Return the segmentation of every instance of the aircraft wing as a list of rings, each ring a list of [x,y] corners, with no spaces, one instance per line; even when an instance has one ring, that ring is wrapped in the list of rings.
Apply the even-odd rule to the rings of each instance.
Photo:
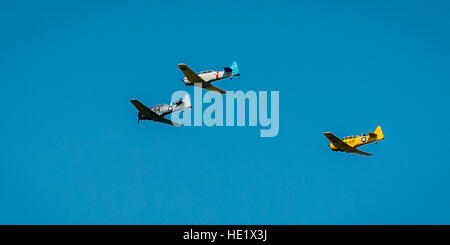
[[[205,81],[201,78],[193,71],[186,65],[184,64],[178,64],[179,69],[181,70],[189,81],[193,83],[205,83]]]
[[[158,115],[153,111],[137,100],[130,100],[131,103],[135,106],[137,110],[146,116],[150,118],[152,118]]]
[[[330,142],[339,149],[349,153],[353,153],[361,155],[369,156],[372,155],[372,154],[362,151],[350,146],[341,140],[333,134],[329,132],[324,133],[324,134],[326,138],[327,137]]]
[[[225,91],[220,89],[207,83],[203,83],[202,86],[202,88],[213,91],[217,92],[221,94],[225,94],[227,92]]]
[[[175,126],[181,126],[180,124],[173,122],[157,114],[153,111],[137,100],[130,100],[130,101],[136,108],[139,111],[145,116],[148,118],[149,118],[154,121],[169,124]]]
[[[157,118],[152,119],[157,122],[159,122],[167,124],[174,126],[178,126],[177,127],[181,126],[181,124],[176,123],[163,117],[160,116]]]

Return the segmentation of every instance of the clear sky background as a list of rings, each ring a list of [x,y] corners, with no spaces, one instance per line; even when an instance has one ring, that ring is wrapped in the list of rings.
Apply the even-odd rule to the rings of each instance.
[[[450,224],[449,98],[450,84],[450,7],[447,1],[310,1],[1,1],[0,7],[0,224]],[[231,80],[218,81],[215,85],[226,90],[280,90],[280,131],[276,138],[260,138],[258,127],[175,127],[146,121],[137,126],[137,111],[128,101],[135,97],[149,106],[169,102],[173,92],[182,89],[192,93],[192,88],[183,86],[177,64],[183,62],[195,70],[220,69],[237,60],[242,76]],[[381,124],[386,138],[381,144],[364,146],[360,149],[376,154],[371,157],[331,152],[323,132],[330,131],[340,137],[372,131]]]

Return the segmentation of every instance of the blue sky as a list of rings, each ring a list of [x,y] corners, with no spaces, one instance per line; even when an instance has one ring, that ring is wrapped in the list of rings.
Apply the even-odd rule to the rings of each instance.
[[[450,67],[449,2],[442,1],[133,1],[1,1],[0,6],[0,129],[0,224],[450,224],[450,165],[448,160]],[[169,102],[173,92],[182,89],[193,92],[178,80],[183,77],[176,64],[184,62],[196,70],[222,68],[235,60],[239,62],[241,77],[220,81],[215,85],[226,90],[280,90],[280,129],[277,138],[260,138],[257,127],[175,127],[149,122],[136,125],[137,113],[128,100],[136,97],[148,105]],[[381,125],[386,139],[381,144],[365,146],[361,148],[376,155],[370,157],[330,152],[322,132],[331,131],[341,137],[374,130],[377,125]]]

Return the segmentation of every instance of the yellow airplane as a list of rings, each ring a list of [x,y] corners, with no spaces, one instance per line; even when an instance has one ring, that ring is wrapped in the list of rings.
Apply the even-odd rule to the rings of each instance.
[[[329,148],[333,151],[341,151],[349,153],[353,153],[368,156],[373,154],[355,149],[358,147],[372,142],[376,142],[379,140],[384,140],[384,136],[380,126],[378,126],[373,133],[362,134],[361,136],[349,136],[345,137],[341,140],[333,134],[329,132],[325,132],[324,134],[330,142]]]

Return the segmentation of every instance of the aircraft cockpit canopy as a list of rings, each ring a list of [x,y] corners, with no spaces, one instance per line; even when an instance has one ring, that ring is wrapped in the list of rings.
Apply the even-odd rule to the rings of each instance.
[[[348,136],[344,137],[344,139],[352,139],[358,137],[356,136]]]

